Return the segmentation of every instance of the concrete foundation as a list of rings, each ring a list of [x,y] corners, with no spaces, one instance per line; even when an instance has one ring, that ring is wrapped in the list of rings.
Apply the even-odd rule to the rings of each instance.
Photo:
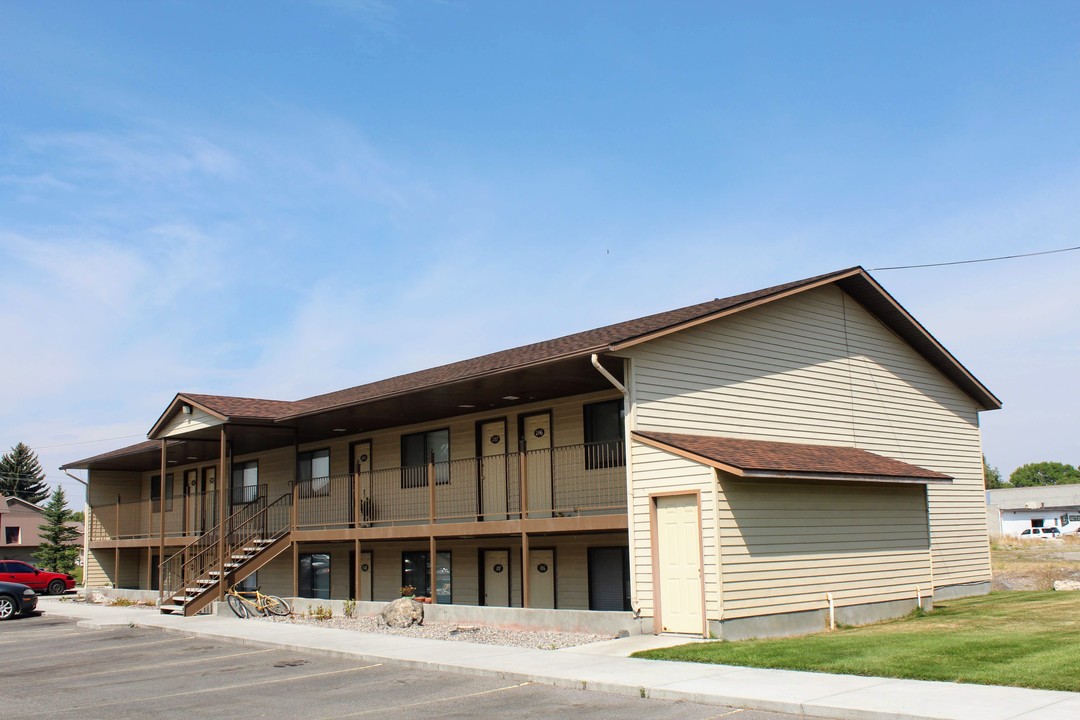
[[[948,600],[988,594],[991,590],[991,581],[984,582],[945,586],[936,588],[934,594],[934,601],[941,602]]]
[[[472,625],[486,625],[518,629],[588,633],[615,636],[639,635],[653,633],[652,618],[636,618],[632,612],[615,612],[575,610],[531,609],[481,606],[425,604],[425,621]],[[306,613],[319,606],[330,609],[334,616],[343,617],[345,601],[302,598],[288,598],[294,613]],[[356,601],[355,610],[356,616],[376,616],[388,603]],[[228,608],[223,605],[219,612],[229,613]]]
[[[784,637],[822,632],[829,629],[829,614],[827,609],[732,619],[720,621],[709,621],[711,635],[724,640],[741,640],[755,638]],[[863,625],[904,616],[917,609],[917,601],[913,599],[835,607],[835,618],[837,625]],[[933,599],[925,596],[922,600],[924,610],[932,610]]]
[[[159,592],[156,590],[145,590],[97,587],[80,589],[81,594],[88,594],[92,593],[100,595],[110,599],[122,598],[135,601],[157,604],[159,599]]]

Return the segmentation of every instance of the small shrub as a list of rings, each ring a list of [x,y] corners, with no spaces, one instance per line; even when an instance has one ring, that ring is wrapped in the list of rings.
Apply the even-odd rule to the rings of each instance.
[[[116,597],[109,602],[108,605],[114,607],[128,607],[137,605],[139,603],[136,601],[128,598],[122,597]]]
[[[330,608],[320,605],[310,609],[308,614],[310,618],[320,621],[330,620],[333,616],[332,610]]]
[[[413,597],[416,591],[414,586],[409,585],[405,585],[400,588],[401,596],[404,597]]]
[[[356,614],[356,600],[352,599],[346,599],[343,604],[343,613],[346,618],[355,618]]]

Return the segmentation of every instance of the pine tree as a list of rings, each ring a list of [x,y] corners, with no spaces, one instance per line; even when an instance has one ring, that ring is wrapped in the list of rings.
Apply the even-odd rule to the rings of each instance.
[[[78,530],[65,524],[71,517],[72,512],[68,509],[63,488],[57,486],[44,510],[45,523],[39,526],[42,541],[37,552],[32,555],[43,568],[50,571],[70,574],[74,571],[81,548],[76,543],[79,534]]]
[[[34,504],[39,504],[49,496],[44,473],[36,454],[29,446],[20,442],[0,458],[0,495],[19,498]]]

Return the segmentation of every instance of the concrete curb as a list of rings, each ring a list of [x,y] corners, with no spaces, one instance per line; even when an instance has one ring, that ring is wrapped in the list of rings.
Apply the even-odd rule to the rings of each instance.
[[[1048,712],[1065,718],[1080,711],[1080,693],[814,673],[636,659],[594,654],[481,645],[435,640],[366,635],[360,640],[382,645],[383,649],[344,649],[328,647],[358,634],[353,631],[290,626],[280,630],[272,624],[256,627],[237,619],[205,618],[216,625],[224,621],[235,628],[209,630],[191,626],[195,620],[129,613],[113,622],[103,621],[99,614],[106,608],[86,609],[99,617],[86,618],[87,612],[64,614],[64,608],[45,608],[55,615],[78,618],[77,627],[101,629],[129,626],[250,647],[270,648],[364,662],[393,663],[416,669],[431,670],[611,693],[625,696],[700,703],[839,720],[1045,720]],[[275,633],[292,635],[305,634],[303,641],[252,636]]]

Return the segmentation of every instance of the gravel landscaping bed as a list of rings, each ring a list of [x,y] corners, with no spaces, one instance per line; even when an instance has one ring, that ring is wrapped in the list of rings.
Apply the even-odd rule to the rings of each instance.
[[[280,622],[380,634],[419,638],[467,642],[490,645],[499,645],[543,649],[557,649],[576,646],[613,639],[611,636],[591,634],[518,630],[479,625],[459,625],[451,623],[426,622],[422,625],[405,628],[395,628],[379,625],[375,617],[364,617],[354,618],[336,617],[320,619],[296,615],[288,617],[259,619],[264,622]]]

